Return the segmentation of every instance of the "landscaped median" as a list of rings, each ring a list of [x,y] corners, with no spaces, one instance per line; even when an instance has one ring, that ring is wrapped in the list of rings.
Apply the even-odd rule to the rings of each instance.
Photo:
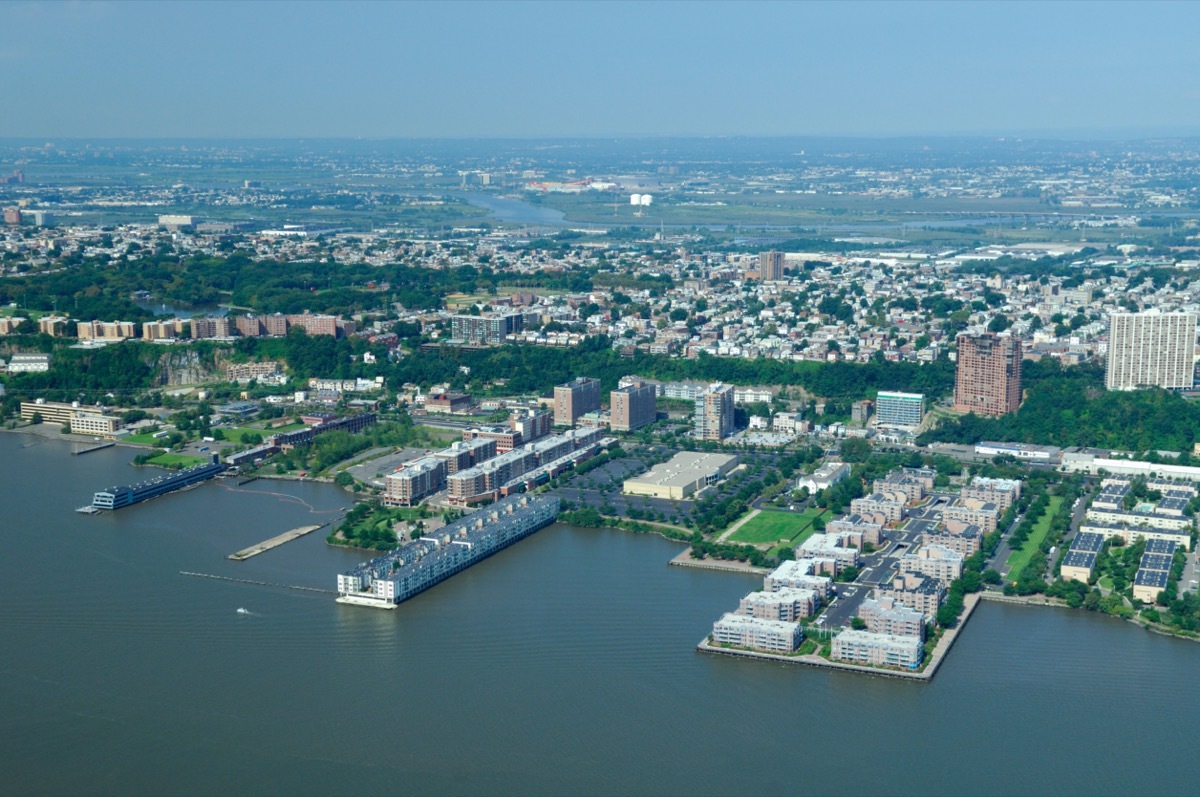
[[[1032,531],[1020,549],[1011,553],[1005,565],[1008,569],[1007,580],[1011,582],[1017,582],[1023,569],[1027,566],[1034,556],[1042,555],[1041,546],[1049,533],[1054,518],[1065,499],[1061,496],[1050,496],[1046,508],[1034,525]]]

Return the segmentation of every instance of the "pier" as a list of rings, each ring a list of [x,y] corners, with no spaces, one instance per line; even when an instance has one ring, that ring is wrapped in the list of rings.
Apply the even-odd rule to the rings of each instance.
[[[267,551],[322,528],[327,524],[303,526],[288,531],[267,540],[234,553],[227,556],[229,560],[242,561]]]
[[[109,441],[82,449],[70,451],[72,455],[81,455],[104,449],[115,446],[115,442]]]

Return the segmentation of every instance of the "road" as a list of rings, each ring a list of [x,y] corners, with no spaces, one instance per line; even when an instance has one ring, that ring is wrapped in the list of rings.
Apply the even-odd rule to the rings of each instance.
[[[896,574],[902,556],[917,545],[920,535],[936,525],[940,518],[942,509],[953,500],[953,495],[934,493],[925,505],[904,510],[907,520],[900,529],[885,530],[883,543],[877,551],[862,556],[859,575],[854,582],[837,584],[835,595],[821,617],[821,623],[826,627],[836,628],[849,625],[850,618],[856,616],[859,607],[876,585],[890,582]]]

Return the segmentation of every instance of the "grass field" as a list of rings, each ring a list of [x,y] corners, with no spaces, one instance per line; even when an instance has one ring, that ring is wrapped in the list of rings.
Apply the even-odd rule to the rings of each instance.
[[[1052,520],[1064,500],[1062,496],[1051,496],[1046,510],[1036,523],[1034,529],[1021,551],[1015,551],[1010,554],[1006,564],[1008,571],[1007,579],[1014,582],[1019,578],[1021,571],[1034,557],[1043,555],[1039,547],[1048,534]]]
[[[267,431],[259,428],[242,427],[222,428],[222,433],[225,441],[241,444],[243,435],[250,433],[259,434],[264,440],[271,434],[277,433],[281,430],[275,430]],[[297,424],[289,427],[283,427],[283,429],[289,431],[293,428],[302,428],[304,424]]]
[[[822,513],[813,507],[801,513],[795,513],[764,510],[743,525],[726,540],[730,542],[757,543],[775,543],[781,540],[788,540],[790,544],[797,544],[813,533],[812,524],[814,519]],[[826,511],[823,518],[828,520],[831,514]]]
[[[152,433],[146,433],[142,434],[131,435],[125,438],[125,441],[138,444],[155,446],[157,445],[161,445],[161,439],[157,438],[154,438]]]
[[[187,467],[203,463],[209,460],[205,458],[180,454],[163,453],[147,461],[147,464],[169,467]]]

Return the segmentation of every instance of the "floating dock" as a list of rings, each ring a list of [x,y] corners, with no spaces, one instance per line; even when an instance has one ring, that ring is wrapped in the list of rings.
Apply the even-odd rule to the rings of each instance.
[[[288,531],[267,540],[234,553],[227,556],[229,560],[241,561],[265,552],[279,546],[317,530],[329,524],[303,526]]]

